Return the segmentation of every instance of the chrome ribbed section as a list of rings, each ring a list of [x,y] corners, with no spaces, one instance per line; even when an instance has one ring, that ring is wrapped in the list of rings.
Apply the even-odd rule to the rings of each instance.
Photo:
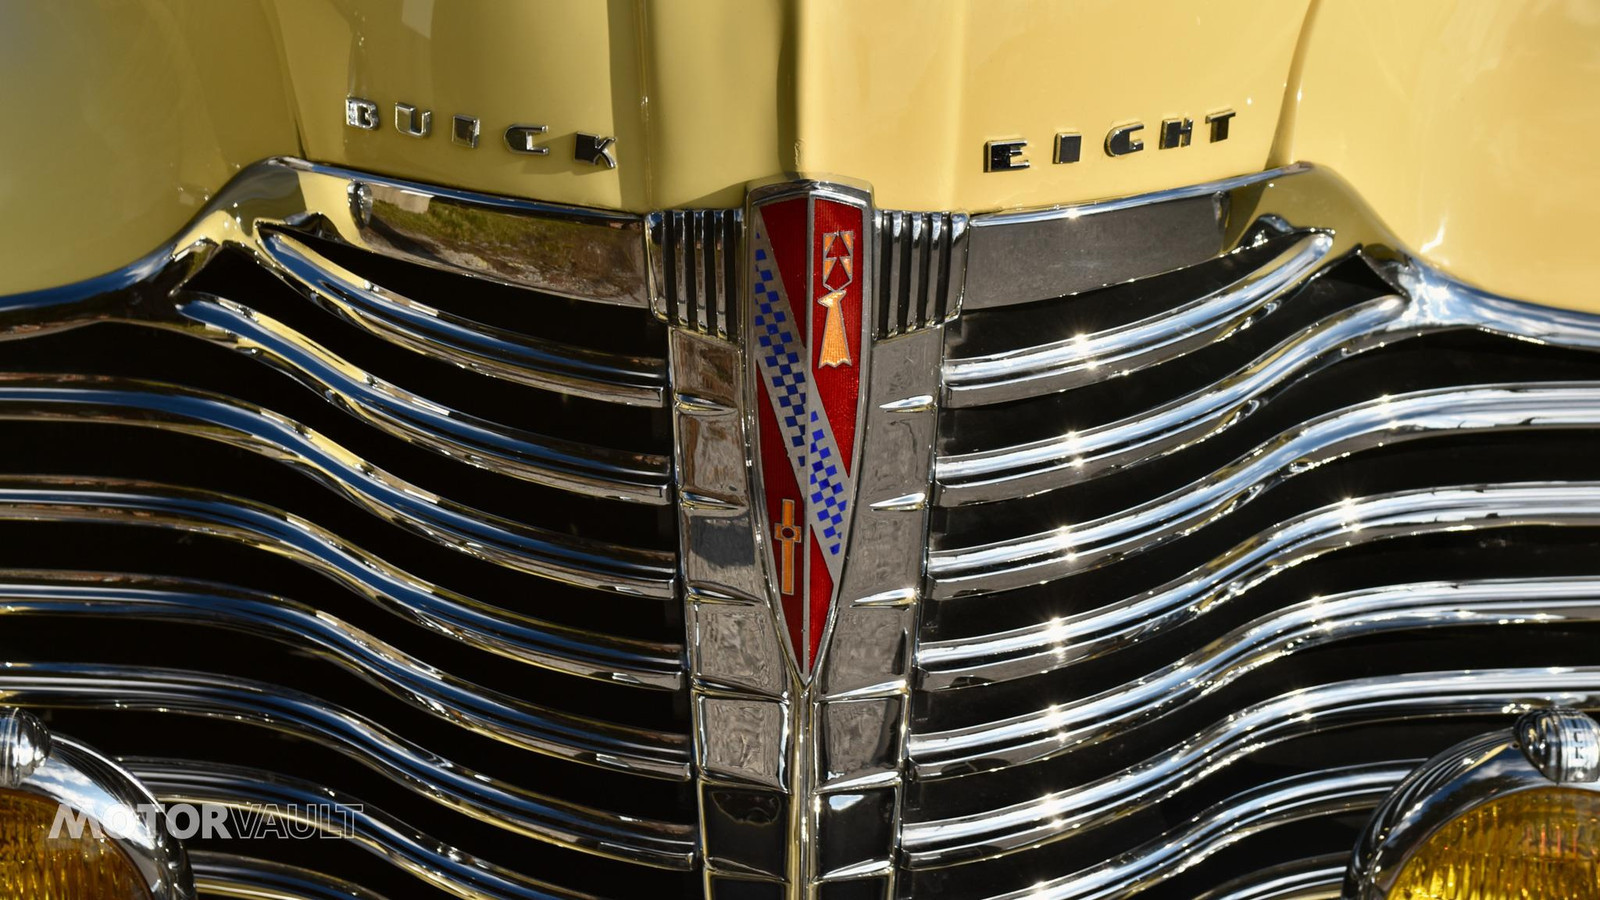
[[[673,492],[666,328],[652,313],[645,219],[474,195],[284,160],[247,169],[172,245],[124,273],[0,302],[0,414],[9,435],[0,466],[0,684],[5,704],[35,709],[102,750],[125,758],[165,796],[246,808],[363,798],[348,841],[191,842],[207,894],[262,897],[617,897],[692,893],[698,861]],[[713,226],[736,236],[737,217]]]
[[[902,832],[907,890],[960,898],[1311,897],[1336,895],[1344,859],[1366,814],[1415,761],[1534,705],[1600,706],[1600,562],[1600,468],[1591,451],[1600,426],[1600,319],[1516,303],[1450,281],[1407,257],[1333,177],[1304,166],[1188,191],[1066,210],[975,218],[965,311],[948,327],[932,530],[909,756],[914,779]]]
[[[967,261],[968,216],[960,213],[924,213],[884,210],[875,212],[878,258],[876,337],[888,337],[945,322],[959,311]]]
[[[739,251],[742,234],[742,209],[722,210],[673,210],[651,214],[647,219],[656,314],[672,324],[715,337],[728,338],[733,331],[733,303],[738,291]]]

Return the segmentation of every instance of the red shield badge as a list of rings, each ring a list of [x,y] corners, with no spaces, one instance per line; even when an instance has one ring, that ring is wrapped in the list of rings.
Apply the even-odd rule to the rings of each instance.
[[[813,671],[830,619],[847,553],[855,501],[854,478],[862,413],[862,376],[870,346],[867,327],[868,200],[847,189],[810,183],[784,186],[752,194],[747,234],[752,295],[747,314],[748,360],[754,383],[756,506],[764,520],[772,599],[782,618],[802,678]]]

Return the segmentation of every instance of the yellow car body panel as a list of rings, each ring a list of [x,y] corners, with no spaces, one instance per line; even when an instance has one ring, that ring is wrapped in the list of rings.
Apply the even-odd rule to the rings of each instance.
[[[1592,247],[1600,230],[1585,213],[1600,199],[1600,170],[1587,155],[1600,133],[1600,13],[1587,3],[1489,4],[1428,0],[1405,4],[1158,0],[1007,3],[661,0],[262,0],[216,4],[174,0],[107,0],[81,4],[9,4],[0,14],[6,81],[2,113],[13,126],[0,141],[0,199],[7,211],[0,294],[68,283],[123,266],[166,241],[241,167],[273,155],[297,156],[426,182],[557,202],[628,210],[740,204],[746,182],[801,171],[869,182],[881,207],[979,212],[1073,203],[1195,184],[1302,159],[1328,166],[1350,180],[1405,244],[1460,277],[1507,296],[1600,312]],[[984,172],[985,141],[1026,139],[1027,170]],[[511,153],[502,137],[510,125],[546,125],[547,156]],[[614,138],[615,169],[573,159],[578,132]],[[1101,149],[1109,128],[1143,122],[1144,151],[1114,158]],[[381,127],[367,132],[344,123],[344,100],[354,95],[378,104]],[[414,138],[395,129],[395,103],[432,111],[430,136]],[[1171,117],[1194,122],[1189,146],[1159,148],[1158,125]],[[1080,161],[1053,164],[1051,142],[1062,131],[1082,135]],[[454,115],[477,117],[481,131],[475,150],[451,140]],[[1227,140],[1210,142],[1205,115],[1233,110]]]
[[[1306,160],[1329,166],[1348,180],[1409,249],[1458,278],[1506,296],[1600,313],[1600,228],[1595,213],[1600,194],[1600,5],[1583,2],[1481,3],[1444,0],[1320,2],[1309,23],[1294,83],[1287,95],[1282,133],[1272,163]]]

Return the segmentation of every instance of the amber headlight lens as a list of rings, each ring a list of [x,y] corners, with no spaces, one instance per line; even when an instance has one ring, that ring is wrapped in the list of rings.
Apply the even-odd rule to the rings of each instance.
[[[1600,793],[1552,788],[1522,791],[1480,805],[1436,831],[1409,857],[1389,895],[1389,900],[1589,900],[1600,897]]]
[[[57,837],[49,836],[56,824],[58,803],[43,797],[15,791],[0,791],[0,897],[40,900],[150,900],[150,893],[130,858],[107,836],[96,836],[86,821],[75,839],[65,824],[56,829]]]

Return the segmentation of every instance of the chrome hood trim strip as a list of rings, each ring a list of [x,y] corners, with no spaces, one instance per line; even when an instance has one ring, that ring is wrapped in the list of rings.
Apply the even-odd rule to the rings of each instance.
[[[475,771],[438,756],[355,713],[281,686],[219,676],[215,673],[59,663],[17,663],[0,672],[0,697],[13,706],[134,710],[224,719],[267,728],[329,747],[423,798],[482,822],[535,839],[598,855],[664,868],[687,868],[694,853],[694,827],[619,815],[541,795]]]

